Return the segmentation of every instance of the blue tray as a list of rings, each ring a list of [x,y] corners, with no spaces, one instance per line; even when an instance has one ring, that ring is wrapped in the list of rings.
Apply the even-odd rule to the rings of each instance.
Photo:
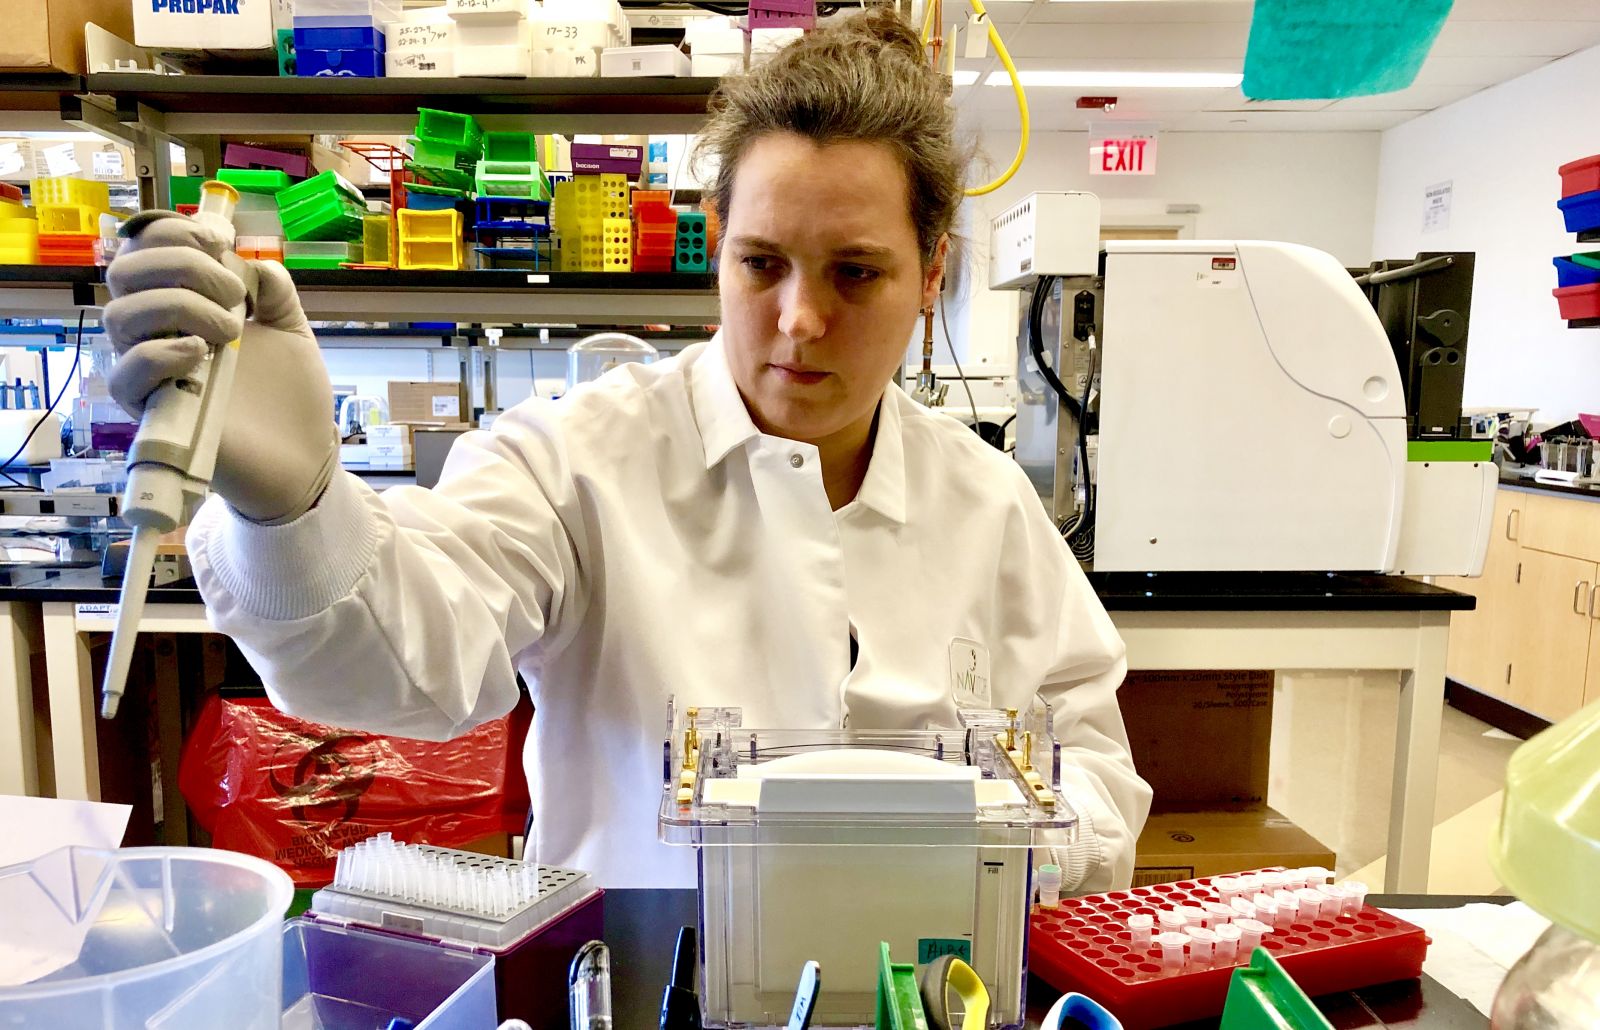
[[[1600,190],[1579,194],[1559,200],[1558,205],[1564,216],[1566,232],[1579,233],[1600,229]]]
[[[1552,259],[1558,273],[1558,287],[1581,286],[1600,282],[1600,269],[1587,266],[1573,261],[1568,258],[1558,256]]]
[[[414,191],[409,189],[406,192],[406,208],[413,210],[423,210],[427,211],[442,210],[449,210],[455,208],[458,202],[458,198],[448,195],[434,194]]]
[[[296,68],[298,77],[362,77],[369,78],[384,77],[385,54],[375,49],[329,50],[296,48]]]

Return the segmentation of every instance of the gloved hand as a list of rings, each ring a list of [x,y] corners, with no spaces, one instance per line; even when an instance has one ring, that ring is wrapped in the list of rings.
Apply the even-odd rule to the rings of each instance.
[[[198,365],[209,345],[242,339],[234,382],[227,402],[212,486],[240,515],[257,522],[288,522],[311,508],[327,486],[337,462],[339,440],[333,418],[331,384],[288,271],[275,262],[247,262],[233,254],[219,234],[193,219],[171,212],[146,212],[127,223],[126,239],[106,274],[112,300],[104,308],[102,323],[119,356],[108,387],[115,401],[137,418],[149,396],[163,380],[183,376]],[[233,310],[248,296],[251,308],[247,322]]]

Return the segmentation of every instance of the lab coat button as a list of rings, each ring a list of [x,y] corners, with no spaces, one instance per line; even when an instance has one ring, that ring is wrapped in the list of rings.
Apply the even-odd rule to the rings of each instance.
[[[804,463],[804,459],[802,455],[798,454],[793,454],[790,458],[790,463],[792,467],[797,469],[802,467]]]

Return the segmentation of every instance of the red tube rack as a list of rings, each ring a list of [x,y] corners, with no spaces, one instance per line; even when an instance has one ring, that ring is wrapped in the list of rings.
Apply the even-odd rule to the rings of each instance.
[[[1061,901],[1057,907],[1035,906],[1030,914],[1029,969],[1058,990],[1080,992],[1108,1008],[1130,1030],[1143,1030],[1217,1016],[1222,1013],[1234,967],[1249,964],[1250,953],[1240,953],[1231,965],[1171,972],[1162,969],[1159,948],[1141,954],[1132,945],[1126,922],[1129,915],[1219,900],[1209,877]],[[1295,923],[1267,935],[1261,943],[1308,995],[1315,996],[1420,976],[1429,940],[1422,929],[1368,905],[1355,915]]]

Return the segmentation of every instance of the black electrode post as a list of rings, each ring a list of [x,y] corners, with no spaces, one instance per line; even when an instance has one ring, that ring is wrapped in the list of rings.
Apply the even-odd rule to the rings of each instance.
[[[671,976],[663,994],[659,1026],[660,1030],[701,1030],[702,1023],[699,1000],[695,989],[698,958],[696,929],[690,925],[680,929],[676,944]]]

